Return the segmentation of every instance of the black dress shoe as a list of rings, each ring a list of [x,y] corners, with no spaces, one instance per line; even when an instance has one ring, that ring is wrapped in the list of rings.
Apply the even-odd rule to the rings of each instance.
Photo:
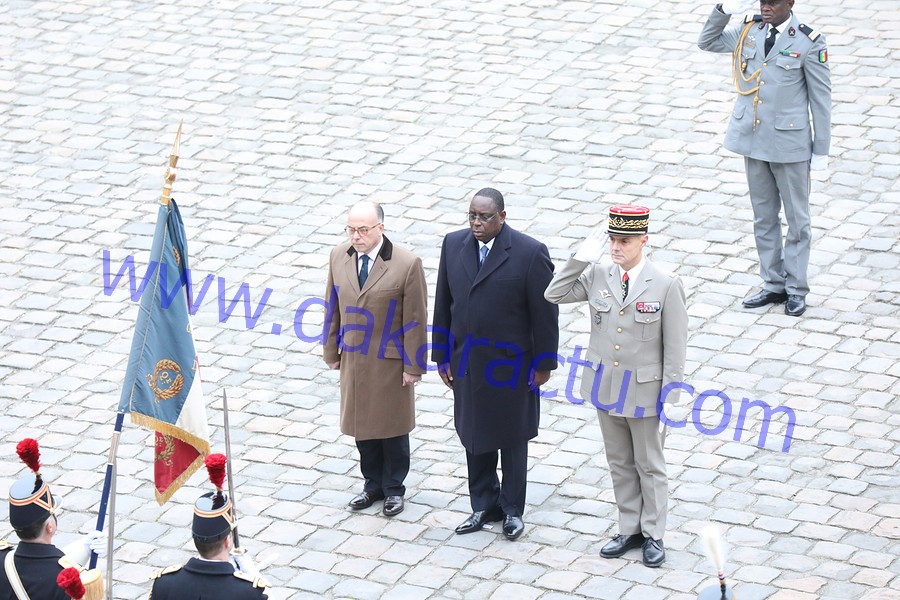
[[[472,513],[463,523],[456,527],[455,532],[458,534],[466,534],[481,530],[484,523],[499,521],[503,519],[503,511],[498,507],[483,511],[477,511]]]
[[[383,509],[383,515],[391,517],[401,513],[404,509],[404,500],[403,496],[393,495],[385,498]]]
[[[348,504],[352,509],[357,510],[368,508],[375,503],[375,502],[384,498],[383,493],[377,492],[368,492],[364,491],[352,499]]]
[[[640,534],[624,535],[618,534],[609,542],[600,549],[600,555],[606,558],[616,558],[621,556],[631,549],[641,547],[645,540],[644,535]]]
[[[743,300],[743,306],[746,308],[757,308],[771,304],[782,303],[788,300],[788,295],[784,292],[778,293],[764,290],[759,293]]]
[[[520,517],[512,515],[506,515],[504,519],[503,528],[502,526],[503,532],[507,539],[514,540],[518,538],[524,531],[524,522]]]
[[[658,567],[665,561],[665,553],[662,540],[656,540],[649,538],[642,544],[643,559],[643,563],[645,566],[653,568]]]
[[[806,311],[806,305],[805,298],[801,295],[789,295],[785,307],[785,315],[799,317]]]

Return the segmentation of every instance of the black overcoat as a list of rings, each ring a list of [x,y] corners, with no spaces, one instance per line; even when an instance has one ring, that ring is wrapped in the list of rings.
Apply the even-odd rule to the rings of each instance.
[[[432,331],[432,360],[439,364],[450,363],[453,376],[455,426],[462,444],[470,453],[477,454],[518,445],[537,436],[539,423],[539,394],[528,387],[529,370],[554,370],[558,365],[558,307],[546,301],[543,294],[552,278],[553,268],[546,245],[504,224],[495,239],[484,265],[478,267],[478,243],[469,229],[453,232],[444,238],[439,266]]]

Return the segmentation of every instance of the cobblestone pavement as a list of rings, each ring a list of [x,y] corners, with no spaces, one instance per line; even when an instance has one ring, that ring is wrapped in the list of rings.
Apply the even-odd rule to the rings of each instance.
[[[828,36],[835,102],[831,177],[814,183],[810,310],[799,320],[785,316],[780,307],[747,311],[739,303],[759,282],[742,161],[720,147],[733,97],[728,56],[698,52],[696,38],[713,3],[402,0],[159,1],[5,0],[0,7],[0,252],[0,456],[0,494],[22,473],[13,444],[28,435],[41,441],[46,475],[66,497],[62,542],[92,527],[137,309],[123,283],[107,296],[103,287],[103,250],[109,250],[114,268],[132,254],[142,271],[147,262],[164,168],[178,122],[185,120],[176,193],[186,223],[194,272],[222,277],[229,300],[245,281],[255,306],[267,286],[273,293],[255,328],[248,330],[240,313],[220,323],[215,283],[194,320],[215,450],[224,450],[220,394],[229,393],[241,534],[251,552],[277,557],[265,573],[274,585],[269,598],[611,598],[687,600],[714,581],[696,533],[709,521],[719,524],[729,548],[729,573],[741,599],[900,599],[900,271],[899,6],[895,0],[867,2],[798,0],[796,11]],[[384,202],[389,237],[423,257],[432,291],[442,235],[462,226],[470,194],[489,183],[505,193],[510,223],[547,243],[556,262],[567,256],[612,203],[633,202],[652,207],[652,257],[682,275],[691,315],[687,380],[697,390],[718,389],[729,399],[707,399],[699,426],[723,431],[706,435],[694,426],[671,430],[667,442],[671,484],[667,563],[657,570],[642,567],[638,550],[616,560],[600,559],[598,549],[616,529],[616,512],[595,410],[558,397],[544,400],[541,435],[531,443],[526,535],[510,543],[493,531],[455,537],[453,529],[468,513],[464,455],[452,426],[452,400],[433,372],[420,385],[407,510],[390,521],[373,508],[354,515],[344,505],[360,487],[355,446],[338,432],[338,379],[323,366],[320,346],[300,341],[289,327],[300,301],[323,294],[328,250],[341,240],[346,208],[362,198]],[[115,597],[144,598],[152,571],[192,555],[188,529],[193,501],[205,487],[199,474],[161,509],[151,497],[151,434],[128,423],[120,445]],[[796,424],[788,452],[782,452],[787,419],[778,416],[761,448],[759,409],[750,410],[743,433],[735,433],[743,398],[795,410]],[[561,310],[562,354],[586,342],[587,314],[569,305]],[[552,377],[547,389],[565,389],[567,368]],[[307,333],[323,322],[320,312],[306,316]]]

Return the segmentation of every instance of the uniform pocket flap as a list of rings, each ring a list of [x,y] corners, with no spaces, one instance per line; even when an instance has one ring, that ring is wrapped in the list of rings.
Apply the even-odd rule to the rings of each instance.
[[[661,318],[661,311],[657,311],[655,312],[645,312],[647,313],[637,312],[635,314],[635,321],[642,324],[653,323],[658,322]]]
[[[655,381],[660,381],[662,377],[662,365],[658,364],[648,366],[640,367],[636,370],[635,375],[636,381],[639,383],[643,383]]]
[[[776,130],[798,130],[798,131],[807,129],[809,124],[807,113],[787,113],[776,115],[774,125]]]
[[[786,70],[790,70],[799,68],[800,64],[798,59],[788,56],[778,56],[776,59],[776,65],[781,68]]]

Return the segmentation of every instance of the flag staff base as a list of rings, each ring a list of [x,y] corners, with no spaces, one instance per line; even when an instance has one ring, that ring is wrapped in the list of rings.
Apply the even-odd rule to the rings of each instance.
[[[716,584],[715,586],[711,586],[702,590],[698,597],[698,600],[734,600],[735,597],[731,588],[728,584],[723,592],[720,585]]]

